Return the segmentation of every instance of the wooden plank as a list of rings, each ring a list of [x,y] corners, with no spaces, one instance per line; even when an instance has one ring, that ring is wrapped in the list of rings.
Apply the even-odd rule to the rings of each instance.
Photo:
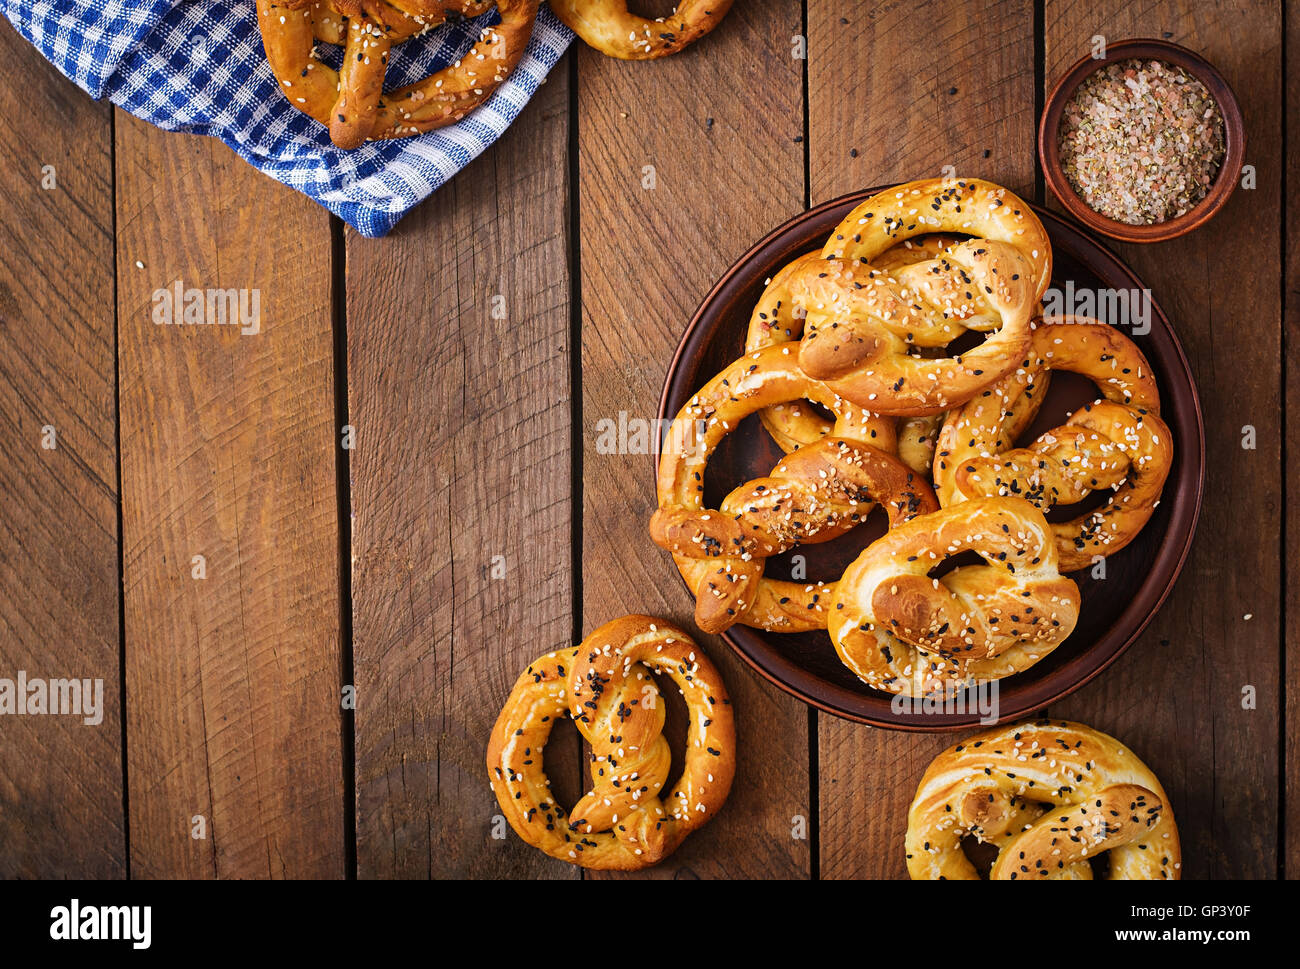
[[[566,63],[559,66],[502,139],[403,222],[389,238],[372,242],[349,232],[347,243],[349,404],[357,439],[352,458],[354,656],[358,695],[356,725],[357,856],[359,877],[573,877],[573,870],[529,847],[500,823],[484,765],[487,736],[518,674],[539,654],[567,644],[572,630],[570,313],[566,202],[569,89]],[[546,767],[566,790],[577,773],[576,731],[548,745]]]
[[[600,453],[596,443],[599,420],[654,419],[666,369],[691,312],[722,272],[758,238],[803,207],[802,62],[791,55],[802,26],[801,4],[787,0],[759,0],[735,5],[716,31],[680,55],[649,63],[620,63],[585,49],[579,51],[579,142],[582,312],[583,632],[630,611],[662,615],[690,629],[693,605],[668,556],[650,542],[646,529],[655,505],[651,456]],[[759,680],[719,639],[700,636],[700,642],[719,666],[731,693],[737,718],[739,765],[730,800],[718,819],[690,839],[649,877],[799,877],[811,872],[810,841],[792,838],[792,817],[810,820],[806,707]],[[655,188],[643,188],[650,165]],[[646,4],[649,15],[666,11]]]
[[[945,168],[994,180],[1032,199],[1034,168],[1034,66],[1033,5],[1028,1],[892,4],[843,10],[814,4],[808,5],[810,170],[811,199],[814,204],[861,188],[943,175]],[[903,844],[908,806],[928,762],[955,738],[876,730],[824,715],[818,717],[821,848],[821,875],[830,878],[906,878]]]
[[[1300,145],[1300,73],[1292,70],[1286,73],[1286,127],[1284,138],[1286,219],[1283,234],[1285,371],[1286,379],[1284,417],[1287,489],[1283,499],[1286,522],[1283,551],[1300,548],[1300,514],[1296,514],[1300,495],[1296,489],[1300,467],[1300,426],[1285,417],[1300,414],[1300,346],[1296,334],[1300,333],[1300,196],[1300,153],[1295,148]],[[1283,805],[1292,805],[1290,823],[1283,817],[1282,876],[1292,879],[1300,877],[1300,825],[1295,820],[1295,805],[1300,804],[1300,658],[1287,646],[1300,640],[1300,573],[1293,556],[1283,561],[1285,624],[1281,641],[1285,678],[1286,710],[1283,724],[1286,786]],[[1286,35],[1284,45],[1289,66],[1300,53],[1300,16],[1292,9],[1285,16]]]
[[[1051,710],[1122,737],[1154,769],[1173,801],[1182,838],[1185,878],[1274,878],[1278,863],[1279,601],[1280,579],[1280,321],[1281,25],[1277,4],[1255,3],[1227,7],[1169,2],[1117,5],[1111,14],[1059,1],[1046,5],[1046,83],[1052,84],[1100,33],[1112,42],[1131,36],[1162,36],[1201,53],[1222,71],[1241,101],[1247,128],[1247,163],[1256,167],[1257,189],[1238,192],[1209,226],[1178,240],[1151,246],[1113,245],[1114,250],[1146,281],[1176,327],[1192,365],[1205,416],[1208,473],[1196,544],[1174,593],[1141,639],[1101,678]],[[1256,709],[1243,709],[1242,690],[1249,685],[1257,690]],[[1243,425],[1255,427],[1256,449],[1243,451]]]
[[[0,468],[0,675],[11,682],[22,671],[33,679],[80,678],[102,681],[102,718],[96,726],[75,715],[0,717],[0,878],[122,877],[127,870],[122,795],[116,428],[113,330],[112,143],[109,109],[96,104],[60,75],[5,22],[0,22],[0,58],[22,83],[0,85],[0,118],[59,118],[58,123],[29,125],[0,144],[0,434],[5,456]]]
[[[117,113],[118,291],[128,766],[132,875],[146,877],[340,877],[344,870],[336,474],[328,216],[310,201],[256,173],[215,140],[166,133]],[[158,293],[179,281],[184,289],[233,289],[260,300],[258,333],[249,325],[158,325]],[[203,556],[206,578],[195,578],[196,556]],[[201,815],[207,838],[192,838]]]

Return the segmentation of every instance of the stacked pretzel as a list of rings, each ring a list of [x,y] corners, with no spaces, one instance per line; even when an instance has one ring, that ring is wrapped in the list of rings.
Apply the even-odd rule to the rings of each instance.
[[[975,179],[938,179],[905,184],[868,198],[840,223],[821,250],[795,259],[771,278],[752,315],[744,355],[702,388],[680,411],[663,443],[651,537],[671,554],[696,598],[696,622],[705,632],[718,633],[737,623],[788,633],[826,628],[843,663],[874,689],[914,696],[951,693],[974,680],[998,679],[1027,669],[1061,644],[1077,624],[1079,587],[1062,573],[1082,569],[1129,544],[1153,514],[1172,459],[1171,435],[1159,416],[1159,395],[1149,366],[1136,346],[1112,326],[1080,318],[1042,319],[1040,300],[1050,280],[1052,255],[1047,233],[1029,206],[1001,186]],[[861,522],[878,503],[888,512],[889,532],[866,548],[836,582],[793,583],[764,576],[766,560],[797,545],[837,538]],[[725,435],[755,412],[786,455],[769,474],[736,488],[713,509],[704,506],[704,476],[711,455]],[[1102,396],[1023,447],[1015,444],[1035,418],[1053,371],[1070,370],[1094,381]],[[1111,492],[1102,507],[1049,525],[1046,513],[1100,491]],[[983,561],[936,575],[948,559],[971,551]]]

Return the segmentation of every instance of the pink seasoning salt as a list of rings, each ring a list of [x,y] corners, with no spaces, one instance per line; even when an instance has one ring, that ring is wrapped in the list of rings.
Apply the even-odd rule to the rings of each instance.
[[[1058,129],[1062,168],[1073,189],[1090,208],[1111,219],[1133,225],[1161,223],[1185,214],[1204,198],[1215,179],[1225,153],[1224,124],[1218,105],[1202,83],[1179,67],[1159,61],[1129,60],[1104,66],[1081,82],[1066,106]]]

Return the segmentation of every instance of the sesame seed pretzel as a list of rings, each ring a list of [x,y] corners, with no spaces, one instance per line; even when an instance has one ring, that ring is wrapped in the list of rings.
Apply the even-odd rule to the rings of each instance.
[[[741,358],[715,377],[681,409],[665,438],[658,471],[658,507],[650,522],[651,539],[671,553],[684,579],[696,595],[695,623],[706,633],[720,633],[737,622],[773,631],[794,632],[826,628],[826,607],[835,584],[780,581],[764,576],[766,559],[801,543],[825,542],[849,531],[864,519],[879,501],[893,526],[939,505],[927,483],[887,452],[894,447],[893,424],[847,403],[801,372],[790,346],[772,346]],[[796,399],[814,400],[836,415],[834,434],[782,458],[770,474],[735,488],[714,511],[703,505],[704,475],[710,457],[720,441],[746,417],[771,404]]]
[[[459,60],[423,80],[384,94],[383,85],[390,48],[445,22],[449,15],[478,16],[494,5],[483,0],[257,0],[258,22],[270,66],[292,106],[328,126],[331,139],[338,148],[353,149],[366,141],[406,137],[456,122],[489,98],[515,68],[531,36],[540,0],[497,0],[501,23],[484,29],[477,44]],[[316,40],[345,48],[339,72],[326,65],[316,53]]]
[[[798,341],[803,335],[805,311],[794,299],[791,282],[800,273],[821,260],[821,252],[812,252],[793,260],[770,279],[752,314],[746,340],[746,350],[750,352],[777,343]],[[760,419],[777,444],[788,453],[815,442],[831,433],[832,423],[804,401],[775,405],[760,412]],[[927,477],[931,474],[935,442],[942,420],[935,416],[901,418],[897,424],[898,456],[911,469]],[[959,240],[954,237],[937,234],[918,237],[890,248],[875,261],[876,268],[889,272],[936,257]],[[966,328],[954,321],[954,330]]]
[[[975,880],[981,876],[961,848],[962,839],[969,836],[1000,848],[988,877],[999,880],[1094,878],[1089,859],[1108,851],[1108,878],[1123,880],[1178,880],[1182,871],[1179,836],[1169,801],[1157,778],[1135,754],[1114,738],[1076,722],[1042,720],[993,728],[953,746],[936,757],[923,776],[910,809],[905,845],[910,878]]]
[[[550,0],[554,14],[589,45],[609,56],[626,60],[643,60],[654,59],[677,53],[712,30],[730,9],[733,0],[683,0],[670,16],[653,19],[643,18],[630,13],[626,0]]]
[[[806,266],[791,281],[794,298],[807,312],[798,361],[805,371],[855,403],[884,414],[910,416],[936,414],[967,401],[1012,370],[1028,344],[1030,319],[1050,279],[1051,249],[1045,230],[1029,206],[1003,187],[975,179],[935,179],[905,184],[875,195],[851,211],[822,250],[822,263]],[[937,231],[975,236],[945,250],[940,256],[888,272],[871,263],[901,241]],[[958,334],[961,329],[996,329],[983,343],[958,356],[926,357],[916,350],[947,346]]]
[[[730,702],[718,671],[684,631],[645,615],[629,615],[602,625],[574,648],[549,653],[530,665],[517,680],[492,731],[486,756],[490,782],[503,814],[521,838],[553,857],[592,869],[636,870],[654,865],[674,851],[689,833],[710,821],[726,801],[735,770],[735,734]],[[543,766],[543,751],[556,720],[571,716],[591,749],[593,789],[566,815],[554,799]],[[666,711],[651,673],[669,676],[681,690],[689,717],[683,773],[671,791],[664,793],[672,756],[663,732]]]
[[[785,266],[770,280],[751,317],[746,343],[747,352],[775,344],[798,341],[802,337],[805,313],[794,297],[791,282],[797,275],[820,262],[823,256],[815,252],[800,257]],[[804,401],[773,405],[760,412],[760,419],[777,444],[788,453],[815,442],[831,432],[832,423]],[[897,454],[906,466],[928,478],[931,474],[938,436],[945,414],[898,418],[897,427]],[[957,242],[954,237],[937,234],[918,237],[891,248],[876,260],[874,268],[890,273],[935,258]],[[1039,382],[1041,393],[1020,395],[1012,407],[1009,431],[1013,438],[1030,425],[1036,416],[1050,377],[1045,372]],[[948,323],[955,334],[987,324],[971,319],[964,322],[952,320]],[[934,354],[922,348],[918,353],[922,356]]]
[[[1102,507],[1053,526],[1062,572],[1087,568],[1095,556],[1107,556],[1130,544],[1154,513],[1173,460],[1172,434],[1161,419],[1158,391],[1150,366],[1136,345],[1116,328],[1084,317],[1063,317],[1034,327],[1029,354],[1018,369],[981,396],[950,414],[941,430],[934,468],[936,488],[945,507],[976,496],[1020,496],[1045,511],[1058,504],[1072,504],[1103,488],[1114,491]],[[1069,370],[1092,379],[1104,397],[1073,412],[1064,425],[1048,431],[1025,448],[1012,448],[1020,430],[1008,426],[1007,414],[1051,370]]]
[[[845,571],[832,598],[828,630],[841,659],[865,682],[878,689],[915,696],[944,695],[969,682],[999,679],[1031,667],[1066,639],[1076,624],[1081,600],[1076,583],[1057,572],[1056,545],[1043,515],[1026,501],[1012,498],[981,498],[923,515],[897,526],[868,547]],[[968,550],[978,553],[986,564],[958,567],[938,579],[927,575],[948,558]]]

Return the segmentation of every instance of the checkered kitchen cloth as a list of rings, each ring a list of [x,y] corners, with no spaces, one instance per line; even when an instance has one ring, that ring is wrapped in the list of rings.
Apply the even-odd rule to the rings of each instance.
[[[0,0],[0,10],[60,71],[97,99],[105,96],[129,112],[164,129],[217,136],[258,170],[304,193],[370,237],[383,236],[405,214],[500,137],[530,99],[573,37],[545,5],[541,7],[530,44],[515,71],[485,104],[457,124],[412,138],[370,143],[347,153],[334,148],[323,126],[294,109],[281,94],[264,56],[252,0]],[[495,9],[481,18],[447,26],[393,48],[387,72],[390,86],[409,84],[457,59],[475,43],[482,27],[500,21]],[[323,59],[337,68],[342,50],[322,45]]]

